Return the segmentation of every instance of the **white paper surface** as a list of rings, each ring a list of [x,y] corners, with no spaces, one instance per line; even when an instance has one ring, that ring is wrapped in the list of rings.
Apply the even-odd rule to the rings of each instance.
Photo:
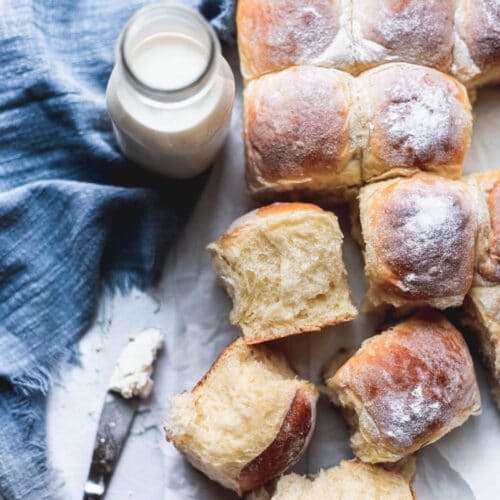
[[[175,393],[192,388],[223,349],[238,332],[229,323],[230,300],[217,284],[205,246],[219,236],[235,218],[254,207],[245,189],[241,118],[241,91],[233,111],[232,132],[189,223],[167,260],[162,285],[150,295],[134,292],[130,296],[104,300],[96,324],[81,342],[82,366],[69,368],[51,394],[48,407],[48,432],[50,459],[59,472],[63,483],[63,498],[80,500],[90,461],[98,419],[113,366],[129,336],[147,327],[160,327],[165,334],[166,345],[157,362],[153,394],[137,417],[111,484],[107,500],[136,499],[140,500],[179,499],[222,500],[236,498],[192,468],[164,438],[160,423],[168,411],[168,399]],[[494,405],[483,369],[475,356],[484,412],[420,452],[415,490],[419,499],[469,499],[488,500],[500,498],[500,413]],[[319,383],[321,367],[340,346],[358,346],[363,339],[371,334],[376,326],[373,318],[362,316],[353,322],[323,331],[289,338],[281,343],[295,369],[304,377]],[[292,470],[311,473],[337,464],[341,459],[351,457],[347,429],[339,413],[323,396],[319,403],[316,430],[306,454]],[[500,168],[500,89],[481,89],[475,106],[476,120],[471,148],[466,161],[465,173],[478,170]],[[363,265],[360,252],[348,235],[348,227],[343,223],[345,235],[344,256],[355,301],[359,306],[364,292]],[[233,54],[229,55],[234,68],[237,62]]]

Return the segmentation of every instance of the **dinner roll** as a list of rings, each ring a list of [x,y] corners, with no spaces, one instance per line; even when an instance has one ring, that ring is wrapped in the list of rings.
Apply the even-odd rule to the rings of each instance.
[[[352,78],[347,73],[309,66],[300,66],[263,77],[250,83],[244,91],[244,130],[246,161],[246,175],[249,191],[254,198],[266,201],[308,199],[328,205],[352,197],[360,184],[361,172],[351,125],[355,112],[350,89]]]
[[[448,73],[451,67],[453,47],[453,33],[455,6],[456,0],[408,0],[404,1],[384,0],[352,0],[352,25],[357,69],[365,69],[385,63],[396,61],[409,62],[432,67]]]
[[[352,460],[348,461],[344,460],[337,466],[319,472],[316,476],[308,477],[292,473],[282,476],[274,487],[269,492],[262,488],[247,497],[247,500],[381,500],[411,500],[416,498],[408,480],[396,473],[388,471],[380,466],[364,463]]]
[[[277,71],[299,64],[311,64],[334,67],[340,69],[348,69],[354,64],[353,53],[348,33],[349,16],[341,12],[341,0],[310,0],[306,1],[288,0],[238,0],[237,12],[238,43],[242,76],[246,79],[256,78],[266,73]]]
[[[367,143],[363,150],[362,176],[364,183],[424,171],[452,178],[460,177],[463,162],[469,147],[472,127],[471,107],[466,90],[458,81],[433,69],[401,63],[394,63],[381,66],[362,74],[357,81],[357,87],[359,91],[360,107],[363,111],[361,127],[368,134]]]
[[[396,307],[412,307],[426,305],[442,309],[460,305],[472,283],[474,264],[474,249],[476,233],[476,222],[471,195],[467,186],[463,183],[428,174],[419,174],[412,177],[385,181],[368,185],[361,189],[359,197],[359,216],[364,247],[365,273],[368,284],[365,306],[368,310],[386,304]]]
[[[430,310],[423,310],[412,317],[365,341],[360,348],[326,383],[335,393],[334,402],[344,408],[347,417],[354,430],[351,440],[351,446],[356,456],[367,463],[394,462],[437,440],[448,432],[464,423],[470,415],[478,415],[481,410],[480,395],[469,351],[461,335],[440,313]]]
[[[468,86],[475,86],[500,83],[500,2],[496,0],[458,0],[455,18],[455,40],[453,73]]]
[[[307,446],[313,431],[315,422],[315,410],[318,393],[314,386],[298,378],[282,355],[260,346],[248,347],[242,339],[237,339],[226,348],[192,392],[185,392],[173,398],[171,411],[165,423],[166,438],[199,470],[225,487],[234,490],[240,495],[273,479],[297,461]]]
[[[474,285],[488,286],[500,284],[500,169],[492,171],[486,171],[470,175],[464,178],[471,190],[474,200],[475,211],[477,216],[478,232],[476,244],[476,271],[474,277]]]
[[[253,344],[304,332],[316,331],[323,327],[351,320],[358,314],[351,300],[341,248],[343,236],[334,213],[324,211],[315,205],[298,203],[277,203],[256,210],[236,220],[218,241],[209,245],[208,249],[212,256],[214,268],[234,302],[230,318],[232,323],[239,327],[247,343]]]
[[[464,315],[462,319],[465,326],[469,328],[475,332],[479,341],[479,345],[482,356],[490,377],[494,398],[500,410],[500,286],[493,287],[473,287],[466,298],[463,309]]]

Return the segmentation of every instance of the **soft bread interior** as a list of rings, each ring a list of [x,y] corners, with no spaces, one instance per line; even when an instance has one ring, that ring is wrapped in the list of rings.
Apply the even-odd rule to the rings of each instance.
[[[307,211],[290,213],[262,219],[238,230],[209,247],[214,259],[214,266],[233,299],[232,322],[240,326],[247,342],[284,336],[305,331],[316,331],[322,326],[352,319],[358,313],[351,301],[341,251],[342,235],[335,216],[325,212]]]
[[[412,499],[413,495],[409,483],[403,476],[380,467],[353,461],[342,461],[339,466],[322,471],[313,479],[295,474],[284,475],[277,484],[275,492],[272,496],[272,500],[301,500],[305,499],[324,500],[339,500],[392,499],[396,500]]]
[[[283,356],[265,349],[248,347],[241,338],[227,348],[207,375],[191,393],[185,392],[173,398],[171,412],[166,423],[167,436],[180,451],[192,458],[192,463],[212,478],[235,489],[233,484],[227,482],[228,477],[236,481],[242,468],[271,444],[278,433],[298,388],[306,383],[297,379]]]

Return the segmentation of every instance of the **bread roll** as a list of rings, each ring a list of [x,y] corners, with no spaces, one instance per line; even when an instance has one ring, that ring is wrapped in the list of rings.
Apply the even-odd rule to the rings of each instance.
[[[342,4],[348,4],[339,0],[310,0],[306,1],[288,0],[238,0],[237,12],[238,42],[242,75],[246,79],[256,78],[266,73],[277,71],[299,64],[312,64],[348,70],[354,63],[352,44],[348,34],[349,12],[342,13]]]
[[[476,86],[499,83],[500,79],[500,2],[496,0],[458,0],[455,18],[455,38],[453,74],[468,86]]]
[[[465,88],[456,80],[433,69],[401,63],[382,65],[362,74],[358,80],[360,107],[363,112],[361,128],[367,131],[368,138],[363,150],[362,176],[364,183],[424,171],[452,178],[460,178],[462,165],[470,143],[472,124],[471,106]]]
[[[354,113],[351,92],[352,77],[348,74],[333,70],[308,66],[300,66],[260,78],[247,86],[244,93],[244,128],[246,159],[246,174],[249,191],[256,198],[261,200],[292,199],[311,199],[322,202],[327,205],[350,198],[360,184],[361,177],[359,160],[356,155],[356,145],[352,138],[351,124]]]
[[[326,383],[335,393],[334,401],[343,407],[354,430],[351,440],[351,445],[356,456],[367,463],[394,462],[437,440],[448,432],[464,423],[470,415],[478,415],[481,409],[480,396],[470,354],[460,333],[438,311],[424,310],[412,317],[365,341],[357,353],[346,362]]]
[[[348,74],[330,69],[300,66],[262,77],[249,83],[244,93],[244,129],[247,185],[252,196],[260,200],[311,200],[327,206],[353,199],[361,183],[426,171],[452,178],[460,177],[463,160],[469,147],[472,123],[471,107],[464,87],[449,76],[431,69],[402,63],[393,63],[371,70],[354,79]]]
[[[500,170],[493,170],[470,175],[464,178],[471,190],[474,200],[475,211],[477,215],[478,233],[476,244],[476,271],[474,277],[474,285],[493,286],[500,284]]]
[[[476,221],[469,189],[463,183],[428,174],[419,174],[409,178],[394,179],[365,186],[361,189],[359,197],[360,222],[364,244],[365,272],[368,284],[365,305],[368,309],[386,304],[396,307],[412,307],[426,305],[442,309],[460,305],[472,283],[474,264],[474,249],[476,233]]]
[[[463,309],[464,313],[463,319],[463,323],[477,334],[480,349],[485,365],[489,372],[494,398],[500,410],[500,286],[493,287],[473,287],[466,298]]]
[[[225,487],[234,490],[240,495],[273,479],[297,461],[307,446],[313,431],[315,422],[315,410],[318,393],[314,386],[298,378],[289,366],[284,356],[260,346],[248,347],[242,339],[237,339],[226,348],[206,374],[191,392],[185,392],[173,398],[171,411],[165,423],[166,438],[199,470]]]
[[[338,466],[323,470],[315,476],[310,478],[296,474],[288,474],[281,477],[270,493],[262,489],[247,497],[247,500],[378,500],[411,500],[416,498],[409,482],[400,475],[386,470],[382,467],[351,460],[347,461],[343,460]]]
[[[451,67],[454,40],[453,36],[455,0],[408,0],[404,1],[384,0],[352,0],[353,5],[352,24],[357,69],[361,70],[393,61],[409,62],[432,67],[448,73]]]
[[[304,332],[316,331],[323,327],[350,320],[357,316],[357,311],[351,300],[341,248],[343,238],[336,216],[314,205],[298,203],[272,204],[254,211],[236,220],[218,241],[207,247],[212,256],[214,268],[233,300],[231,322],[239,327],[247,343],[253,344]]]

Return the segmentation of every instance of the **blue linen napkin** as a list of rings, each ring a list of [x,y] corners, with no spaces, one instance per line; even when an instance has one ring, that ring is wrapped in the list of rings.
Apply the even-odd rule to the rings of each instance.
[[[186,218],[203,183],[203,176],[190,182],[159,179],[130,164],[121,156],[113,139],[104,101],[105,86],[112,68],[115,42],[126,20],[145,2],[137,0],[2,0],[0,4],[0,400],[0,495],[9,500],[46,500],[56,496],[46,454],[45,395],[62,359],[77,359],[77,341],[93,320],[102,285],[126,290],[132,286],[147,287],[158,277],[166,251]],[[193,1],[212,22],[223,40],[234,38],[234,0]]]

